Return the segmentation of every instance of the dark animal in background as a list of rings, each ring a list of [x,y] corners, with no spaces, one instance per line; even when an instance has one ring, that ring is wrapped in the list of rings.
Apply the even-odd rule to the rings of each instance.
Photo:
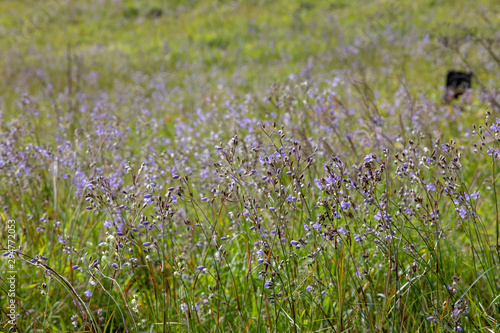
[[[449,103],[453,99],[457,99],[461,95],[468,89],[471,88],[471,84],[473,73],[471,72],[464,72],[451,70],[447,72],[446,85],[446,94],[445,98]]]

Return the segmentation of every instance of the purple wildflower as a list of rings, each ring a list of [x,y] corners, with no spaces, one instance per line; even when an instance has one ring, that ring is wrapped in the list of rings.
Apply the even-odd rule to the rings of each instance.
[[[467,211],[462,205],[459,211],[459,215],[460,213],[461,218],[465,218],[467,214]]]
[[[347,234],[347,230],[343,227],[340,227],[338,230],[338,232],[343,234]]]

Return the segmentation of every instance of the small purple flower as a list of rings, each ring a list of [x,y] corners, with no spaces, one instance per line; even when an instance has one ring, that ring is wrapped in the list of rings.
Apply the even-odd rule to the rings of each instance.
[[[151,242],[146,242],[144,243],[143,244],[144,247],[149,247],[151,244]]]
[[[338,230],[338,232],[343,234],[347,234],[347,230],[343,227],[340,227]]]
[[[293,246],[298,246],[300,243],[297,241],[293,240],[289,243]]]
[[[360,242],[362,239],[362,237],[360,235],[356,234],[354,234],[354,239],[356,242]]]
[[[321,295],[327,295],[328,293],[328,291],[324,290],[325,291],[321,291]]]
[[[188,310],[188,307],[186,303],[182,303],[180,306],[180,309],[185,312],[186,311]]]
[[[302,224],[304,225],[304,229],[305,231],[309,231],[310,229],[310,228],[306,223]]]
[[[266,254],[261,250],[259,250],[255,253],[260,256],[264,256]]]
[[[221,146],[215,146],[215,149],[219,151],[223,149]]]
[[[432,184],[434,183],[430,183],[425,187],[428,189],[426,190],[431,192],[436,190],[436,187]]]
[[[346,209],[350,207],[350,206],[349,202],[343,201],[341,203],[341,208]]]
[[[201,265],[197,267],[197,270],[201,270],[199,271],[206,269],[204,268],[206,267]]]
[[[287,201],[290,202],[294,202],[298,199],[297,198],[291,195],[290,194],[287,198]]]
[[[109,228],[113,225],[111,221],[106,220],[103,224],[104,227]]]
[[[322,229],[322,225],[318,222],[317,221],[314,225],[313,223],[313,228],[317,230],[321,230]]]
[[[90,290],[88,290],[84,292],[83,295],[85,295],[85,296],[90,298],[92,295],[92,291]]]
[[[276,210],[275,209],[274,207],[270,207],[269,210],[270,211],[272,212]]]
[[[362,275],[359,269],[357,269],[356,276],[356,277],[361,278]]]
[[[434,317],[430,316],[431,317],[427,317],[426,320],[429,321],[433,321],[434,319]]]
[[[307,291],[311,292],[313,289],[311,285],[308,285],[306,288]]]
[[[72,268],[74,270],[76,270],[80,267],[77,265],[73,265]]]
[[[373,154],[369,154],[365,156],[364,161],[367,162],[371,162],[373,159]]]
[[[58,242],[64,244],[64,238],[60,235],[58,235]]]
[[[462,205],[459,211],[459,215],[460,213],[461,218],[465,218],[467,214],[467,211]]]
[[[471,195],[470,197],[475,200],[477,200],[480,196],[478,192],[476,191],[474,191]]]

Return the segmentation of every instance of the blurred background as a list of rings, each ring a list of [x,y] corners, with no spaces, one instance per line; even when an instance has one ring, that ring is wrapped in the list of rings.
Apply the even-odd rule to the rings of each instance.
[[[218,87],[225,87],[247,93],[267,87],[275,81],[294,76],[300,80],[333,78],[341,71],[360,77],[382,95],[387,88],[395,89],[405,80],[407,89],[417,94],[424,93],[431,98],[441,98],[447,69],[472,70],[484,86],[490,89],[500,64],[500,33],[498,27],[500,4],[496,1],[373,1],[349,0],[323,1],[301,0],[271,1],[153,1],[97,0],[93,1],[55,0],[39,1],[5,0],[0,2],[0,65],[2,76],[0,83],[0,106],[8,114],[16,95],[43,91],[56,98],[57,94],[78,94],[96,86],[104,92],[112,92],[129,83],[140,81],[146,92],[158,76],[169,92],[190,91],[180,97],[183,107],[193,107],[200,102],[200,97]]]

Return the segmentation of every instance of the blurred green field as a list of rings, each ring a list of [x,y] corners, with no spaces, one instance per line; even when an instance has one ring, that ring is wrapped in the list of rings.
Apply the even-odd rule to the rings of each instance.
[[[396,86],[401,77],[405,78],[414,93],[433,94],[444,82],[443,76],[448,68],[471,66],[478,78],[486,83],[495,78],[494,72],[487,69],[499,65],[483,64],[477,55],[484,51],[478,42],[472,42],[470,46],[463,46],[467,40],[496,38],[500,5],[495,1],[289,1],[57,1],[7,1],[0,2],[0,18],[2,91],[9,92],[31,91],[40,87],[36,79],[32,79],[38,69],[46,71],[55,90],[60,92],[67,84],[67,65],[68,50],[79,59],[75,65],[101,73],[99,81],[101,89],[111,89],[115,80],[129,80],[132,73],[139,72],[147,75],[158,71],[169,72],[169,85],[183,87],[195,80],[207,82],[203,87],[215,87],[219,80],[225,80],[247,92],[255,87],[265,87],[274,82],[306,68],[310,75],[348,68],[354,68],[365,73],[369,82],[373,82],[381,93]],[[357,49],[355,57],[343,54],[337,49],[341,45],[354,45]],[[429,36],[427,45],[421,45],[428,58],[418,53],[417,45],[410,42],[422,39],[425,34]],[[460,53],[467,62],[463,62],[453,49],[462,47]],[[405,35],[407,45],[396,42]]]

